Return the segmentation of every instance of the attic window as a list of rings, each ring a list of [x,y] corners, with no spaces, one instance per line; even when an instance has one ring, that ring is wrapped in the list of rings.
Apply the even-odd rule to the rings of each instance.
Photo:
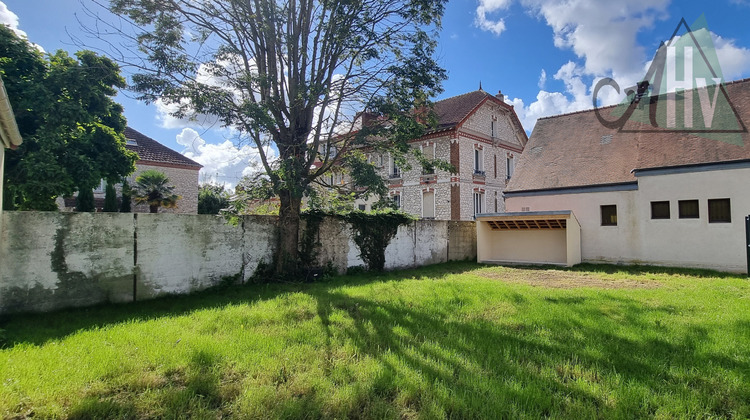
[[[128,138],[126,138],[126,145],[129,146],[138,146],[136,140]]]
[[[611,134],[607,134],[609,135],[603,135],[601,138],[600,143],[604,145],[605,144],[610,144],[612,140],[613,135]]]

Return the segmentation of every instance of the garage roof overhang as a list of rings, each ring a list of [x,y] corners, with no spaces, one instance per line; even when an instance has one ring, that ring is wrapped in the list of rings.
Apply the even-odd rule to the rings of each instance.
[[[492,230],[539,229],[566,229],[568,221],[572,216],[572,212],[568,210],[563,211],[516,212],[502,213],[492,213],[476,214],[476,222],[487,222]]]

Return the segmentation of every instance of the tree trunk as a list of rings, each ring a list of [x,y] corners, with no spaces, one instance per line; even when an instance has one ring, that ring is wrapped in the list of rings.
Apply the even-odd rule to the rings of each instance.
[[[296,272],[299,264],[298,253],[299,228],[300,224],[301,197],[296,197],[291,191],[285,190],[279,193],[280,202],[279,219],[280,224],[279,229],[279,248],[276,257],[276,267],[275,272],[279,275],[289,275]]]

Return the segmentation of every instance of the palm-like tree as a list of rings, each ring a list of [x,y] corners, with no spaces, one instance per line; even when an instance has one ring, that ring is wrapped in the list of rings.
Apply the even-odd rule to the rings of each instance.
[[[165,174],[156,170],[146,170],[139,175],[136,179],[134,200],[138,204],[146,203],[149,205],[150,213],[157,213],[159,207],[170,208],[177,208],[177,202],[181,197],[173,193],[175,186],[168,186],[169,179]]]

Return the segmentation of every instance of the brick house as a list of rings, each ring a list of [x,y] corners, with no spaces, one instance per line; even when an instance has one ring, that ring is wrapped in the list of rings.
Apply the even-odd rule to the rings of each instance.
[[[481,89],[436,102],[434,107],[438,120],[438,127],[424,136],[410,142],[412,147],[419,147],[426,157],[443,160],[452,164],[459,171],[453,174],[437,169],[431,173],[424,173],[420,164],[414,161],[410,162],[412,169],[402,171],[388,154],[371,154],[370,158],[378,167],[381,175],[387,179],[390,196],[404,211],[426,219],[449,220],[473,220],[475,214],[491,211],[504,212],[504,190],[513,173],[516,161],[525,147],[528,138],[512,106],[505,103],[501,92],[494,96]],[[375,198],[366,202],[359,199],[355,204],[360,210],[370,210]]]
[[[131,187],[135,185],[135,179],[145,170],[156,170],[165,174],[170,179],[170,184],[175,186],[174,192],[181,197],[175,209],[158,208],[161,213],[197,214],[199,187],[199,171],[203,166],[130,127],[126,127],[124,134],[127,142],[126,148],[137,153],[136,170],[127,179]],[[102,181],[94,191],[96,211],[101,211],[104,204],[106,182]],[[149,213],[149,208],[146,204],[137,205],[133,204],[132,209],[134,212]],[[65,198],[64,209],[70,211],[75,208],[75,198]],[[121,196],[121,184],[116,186],[118,200]]]

